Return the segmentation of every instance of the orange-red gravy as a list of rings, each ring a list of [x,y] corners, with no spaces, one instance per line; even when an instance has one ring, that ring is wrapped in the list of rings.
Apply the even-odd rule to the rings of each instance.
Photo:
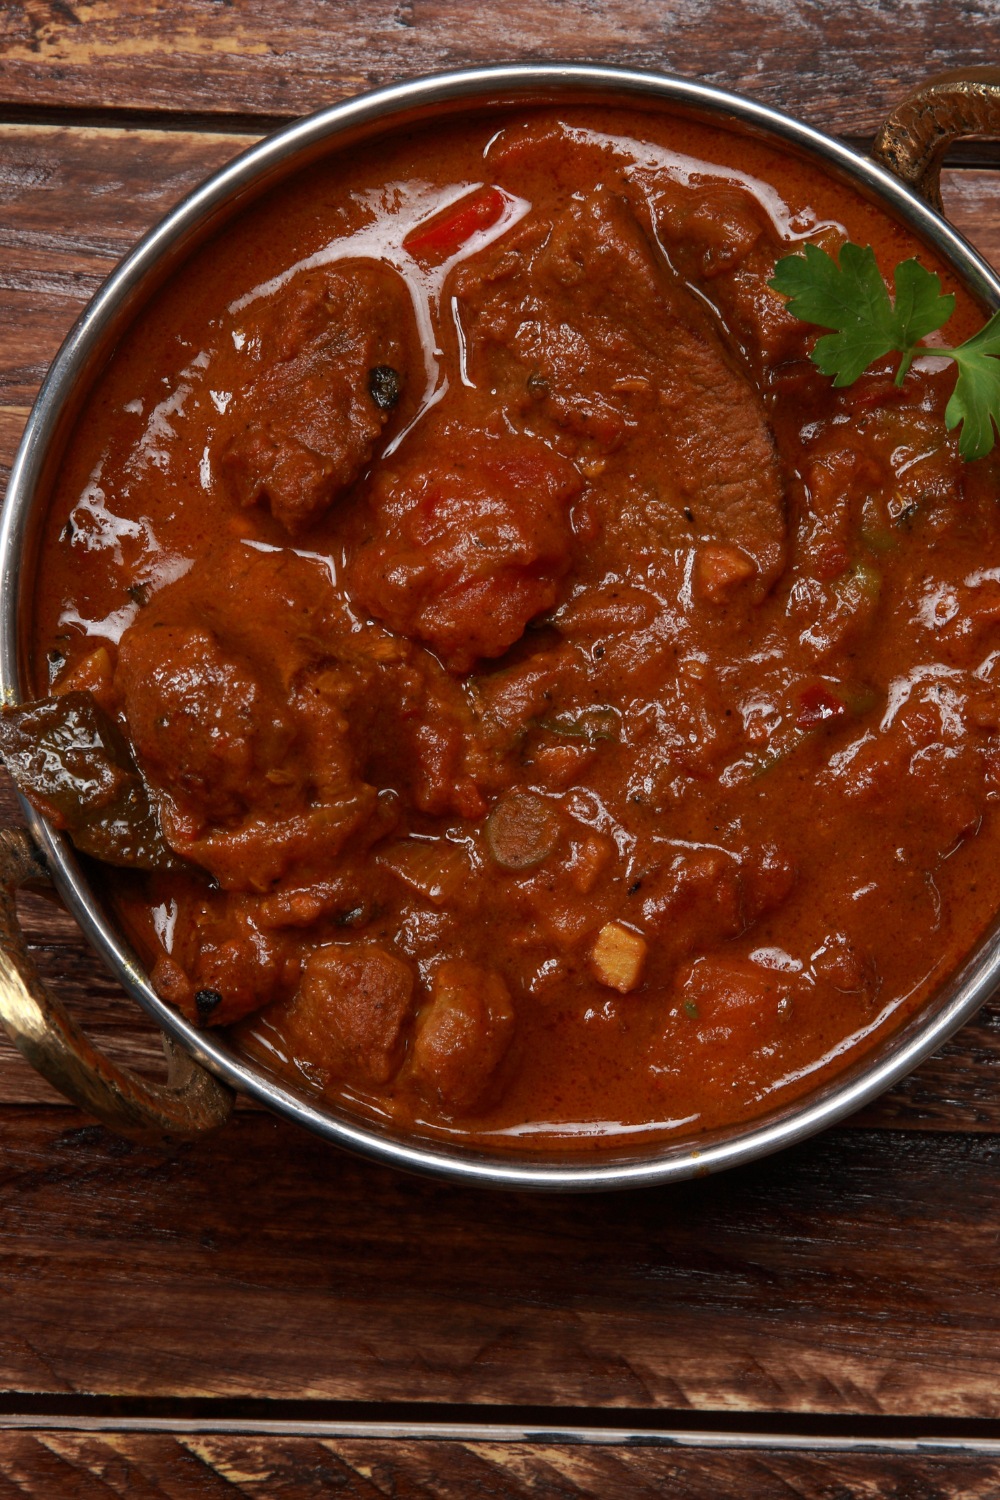
[[[776,260],[803,242],[873,244],[884,274],[914,252],[959,296],[949,342],[973,332],[982,313],[908,233],[843,185],[750,139],[656,114],[574,109],[450,123],[312,168],[221,234],[176,276],[123,341],[76,428],[47,523],[35,621],[35,688],[85,686],[126,725],[170,845],[198,867],[189,874],[109,874],[111,897],[165,997],[210,1024],[237,1023],[242,1046],[276,1070],[402,1123],[522,1146],[649,1131],[694,1132],[754,1115],[813,1086],[922,1004],[994,917],[998,893],[1000,526],[994,461],[963,465],[942,419],[954,372],[922,359],[899,390],[886,369],[838,392],[807,361],[814,336],[766,286]]]

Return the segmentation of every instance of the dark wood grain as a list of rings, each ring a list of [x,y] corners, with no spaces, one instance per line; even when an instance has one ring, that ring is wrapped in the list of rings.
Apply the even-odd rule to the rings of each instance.
[[[175,205],[195,184],[247,146],[248,137],[177,131],[135,131],[0,126],[0,327],[3,331],[0,378],[0,460],[7,465],[25,416],[48,365],[72,323],[103,280],[144,231]]]
[[[733,1410],[997,1419],[1000,1406],[1000,1138],[842,1131],[749,1169],[675,1188],[592,1198],[475,1193],[362,1164],[265,1115],[243,1114],[215,1138],[165,1157],[127,1144],[58,1110],[5,1108],[0,1139],[0,1389],[183,1398],[207,1396],[707,1410]]]
[[[831,7],[820,0],[776,0],[749,6],[738,0],[508,0],[500,17],[494,8],[467,0],[292,0],[280,5],[257,5],[251,0],[182,0],[152,9],[141,0],[112,0],[97,6],[72,0],[29,0],[0,8],[0,105],[157,110],[176,113],[294,116],[365,88],[442,69],[494,61],[563,58],[673,71],[736,89],[841,133],[868,136],[909,86],[941,69],[993,61],[1000,50],[1000,15],[990,0],[891,0],[879,5],[853,0]]]
[[[72,1495],[84,1500],[234,1500],[320,1500],[335,1494],[346,1500],[476,1500],[527,1500],[531,1497],[589,1497],[593,1500],[714,1500],[737,1495],[753,1500],[884,1500],[994,1500],[1000,1491],[1000,1459],[974,1453],[909,1454],[796,1451],[774,1447],[746,1449],[486,1441],[470,1439],[439,1441],[398,1438],[91,1433],[41,1430],[0,1433],[0,1498]]]

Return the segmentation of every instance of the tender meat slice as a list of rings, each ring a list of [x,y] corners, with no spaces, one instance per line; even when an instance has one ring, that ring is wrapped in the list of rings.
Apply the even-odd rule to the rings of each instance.
[[[351,837],[378,838],[393,825],[381,818],[376,790],[355,774],[344,713],[345,671],[336,669],[307,683],[300,699],[282,702],[272,675],[256,671],[206,629],[194,627],[135,627],[124,636],[115,680],[143,773],[157,793],[164,837],[175,852],[209,870],[226,890],[267,891],[290,874],[300,879],[323,869]]]
[[[687,953],[741,933],[747,924],[744,915],[740,863],[738,857],[720,849],[705,849],[677,853],[664,867],[641,879],[641,893],[643,926],[675,960]]]
[[[975,829],[986,808],[988,794],[986,736],[969,721],[969,703],[979,696],[967,673],[930,664],[894,680],[889,687],[889,705],[876,733],[872,729],[832,756],[821,782],[838,786],[844,799],[868,808],[888,826],[888,806],[903,806],[886,838],[898,839],[917,869],[931,867],[935,857],[946,857],[959,841]]]
[[[601,455],[602,486],[614,505],[605,523],[634,536],[639,551],[721,539],[747,555],[759,594],[771,585],[784,563],[785,505],[781,475],[760,396],[703,307],[657,255],[626,200],[601,187],[584,201],[570,204],[541,242],[526,229],[520,246],[471,265],[455,278],[473,380],[519,403],[523,419],[572,454]]]
[[[229,410],[229,431],[235,431],[219,455],[218,467],[236,501],[245,507],[264,504],[293,535],[312,525],[367,466],[398,397],[405,369],[412,362],[413,314],[408,292],[399,276],[385,268],[355,265],[305,273],[250,314],[253,331],[245,346],[257,350],[257,362],[249,380],[235,392]]]
[[[211,630],[190,626],[147,627],[136,625],[122,639],[115,681],[135,748],[145,774],[155,787],[168,789],[179,809],[202,820],[223,821],[239,816],[266,785],[267,768],[279,764],[295,735],[282,706],[269,695],[248,662],[224,648]]]
[[[114,687],[142,772],[157,795],[163,832],[173,851],[202,865],[227,889],[265,891],[288,876],[304,880],[335,857],[348,838],[378,838],[389,827],[375,789],[359,777],[352,738],[351,710],[369,687],[373,673],[341,659],[345,634],[322,569],[295,557],[234,548],[215,555],[156,596],[122,638]]]
[[[373,624],[359,626],[321,565],[285,551],[233,547],[219,551],[155,596],[123,639],[113,687],[144,775],[155,790],[165,838],[174,851],[208,869],[225,889],[265,893],[281,884],[319,879],[349,844],[357,852],[393,831],[403,801],[427,813],[479,817],[488,805],[476,785],[482,771],[476,726],[462,690],[432,653]]]
[[[702,163],[702,170],[693,178],[684,174],[683,159],[652,144],[567,123],[554,116],[504,128],[490,143],[485,159],[501,181],[512,168],[517,176],[544,166],[554,186],[559,185],[568,195],[578,191],[581,180],[618,180],[660,207],[672,238],[680,241],[684,274],[713,278],[743,262],[762,238],[776,239],[776,225],[740,173]]]
[[[520,637],[531,618],[556,603],[559,582],[569,569],[571,538],[569,504],[582,484],[575,468],[538,439],[490,431],[456,416],[440,417],[435,413],[424,419],[397,459],[381,467],[368,494],[376,522],[375,536],[358,550],[348,570],[348,585],[357,602],[394,630],[427,642],[455,674],[465,672],[477,659],[499,657]]]
[[[838,993],[858,996],[869,1005],[877,998],[881,985],[881,977],[874,956],[854,942],[846,933],[834,931],[812,955],[810,969],[818,983]]]
[[[412,1051],[412,1074],[422,1087],[438,1097],[447,1109],[464,1114],[484,1102],[495,1082],[496,1074],[512,1038],[516,1018],[507,988],[498,975],[464,960],[451,960],[442,964],[434,977],[430,1000],[418,1020]]]
[[[190,838],[183,827],[165,816],[164,823],[173,849],[209,870],[224,889],[264,893],[286,882],[319,879],[350,841],[361,850],[393,830],[396,820],[394,809],[379,799],[374,788],[359,782],[334,799],[286,812],[258,811],[233,828],[210,830]]]
[[[352,734],[362,775],[377,785],[397,788],[422,813],[479,817],[488,806],[478,786],[489,771],[484,762],[480,732],[462,688],[429,650],[371,623],[352,637],[350,663],[367,684],[351,713]]]
[[[404,1027],[410,1013],[414,986],[414,976],[407,962],[375,944],[333,945],[317,950],[307,962],[295,998],[268,1013],[280,1029],[292,1056],[309,1059],[321,1075],[320,1082],[343,1081],[360,1086],[385,1084],[393,1078],[403,1058]]]
[[[236,547],[214,558],[204,570],[192,571],[172,592],[179,608],[211,621],[225,638],[266,666],[301,733],[301,748],[317,796],[338,797],[354,770],[368,782],[405,791],[421,811],[476,816],[485,810],[465,764],[474,750],[475,726],[461,687],[429,650],[371,623],[359,627],[345,600],[334,591],[327,569],[288,550],[279,552]],[[167,601],[158,597],[153,607],[166,612]]]
[[[704,164],[690,177],[683,171],[683,159],[648,143],[637,143],[620,136],[572,126],[552,117],[502,131],[488,149],[487,160],[501,183],[511,168],[515,174],[544,165],[551,177],[570,194],[579,190],[580,180],[618,180],[633,199],[643,225],[667,251],[672,265],[683,281],[704,287],[744,349],[754,371],[760,374],[790,358],[803,357],[801,325],[767,286],[777,258],[797,247],[787,239],[781,201],[772,195],[769,200],[778,218],[742,173]]]

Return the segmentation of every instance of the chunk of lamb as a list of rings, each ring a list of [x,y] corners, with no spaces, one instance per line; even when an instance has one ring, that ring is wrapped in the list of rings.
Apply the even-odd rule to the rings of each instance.
[[[290,1002],[281,1002],[269,1014],[280,1026],[291,1056],[308,1058],[323,1082],[344,1081],[361,1087],[386,1084],[392,1079],[402,1060],[405,1042],[404,1027],[410,1012],[414,987],[413,973],[406,961],[374,944],[352,944],[327,946],[316,951],[306,964],[297,993]]]
[[[302,273],[288,289],[250,308],[243,346],[256,354],[249,378],[235,391],[228,412],[227,430],[233,433],[219,453],[218,469],[234,498],[243,506],[265,505],[292,535],[313,525],[366,468],[397,401],[413,335],[413,309],[403,281],[387,268],[354,266]]]
[[[689,178],[677,174],[659,150],[620,136],[569,126],[554,116],[499,132],[485,156],[498,182],[515,185],[521,173],[543,167],[551,181],[573,194],[581,181],[617,178],[634,202],[643,227],[664,247],[674,269],[686,283],[704,287],[758,375],[790,359],[803,360],[802,327],[768,286],[776,258],[795,249],[782,218],[776,218],[740,171],[707,170]]]
[[[156,599],[122,640],[114,683],[143,776],[155,793],[164,837],[174,852],[204,867],[227,890],[267,891],[286,878],[306,880],[323,869],[350,837],[374,839],[384,833],[376,790],[356,775],[344,709],[352,689],[349,674],[335,664],[324,671],[321,663],[298,692],[288,691],[277,659],[251,658],[230,639],[223,611],[212,628],[168,622],[162,617],[191,604],[195,586],[186,578]],[[283,633],[273,631],[279,649]]]
[[[255,921],[253,902],[242,896],[199,895],[196,891],[179,893],[179,909],[171,953],[161,951],[150,973],[156,992],[200,1025],[227,1025],[263,1007],[278,995],[294,990],[301,959],[293,935],[265,930]]]
[[[582,485],[576,469],[539,440],[475,425],[439,410],[427,416],[395,459],[381,466],[368,495],[375,520],[374,535],[355,553],[346,578],[354,599],[393,630],[428,643],[453,673],[466,672],[477,659],[499,657],[521,636],[529,620],[556,603],[559,582],[569,569],[572,536],[568,506]]]
[[[499,976],[467,961],[457,959],[444,962],[434,976],[429,1002],[418,1019],[412,1050],[411,1064],[414,1078],[429,1093],[437,1097],[446,1108],[457,1113],[468,1113],[487,1101],[496,1084],[497,1072],[510,1044],[516,1019],[507,987]]]
[[[706,310],[672,272],[642,230],[629,201],[602,187],[555,218],[547,235],[528,224],[519,241],[469,265],[455,279],[472,380],[498,394],[525,421],[567,455],[600,463],[606,522],[637,556],[701,542],[724,541],[746,556],[758,596],[774,582],[784,564],[785,501],[778,461],[759,393]]]
[[[148,628],[139,625],[127,632],[121,644],[115,682],[141,768],[151,785],[168,791],[176,812],[173,821],[193,826],[236,819],[267,789],[267,768],[280,764],[295,734],[280,703],[266,690],[250,663],[225,648],[210,629],[179,625]]]

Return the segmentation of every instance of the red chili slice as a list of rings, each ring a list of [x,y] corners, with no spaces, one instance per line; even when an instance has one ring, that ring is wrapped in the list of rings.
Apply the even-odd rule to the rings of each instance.
[[[444,259],[455,253],[476,232],[489,228],[499,220],[506,205],[506,199],[498,188],[488,187],[463,200],[455,207],[415,228],[403,241],[403,248],[415,258]]]
[[[848,712],[848,706],[844,700],[822,683],[817,683],[803,690],[799,696],[799,706],[796,718],[797,727],[806,730],[810,730],[825,722],[840,718]]]

